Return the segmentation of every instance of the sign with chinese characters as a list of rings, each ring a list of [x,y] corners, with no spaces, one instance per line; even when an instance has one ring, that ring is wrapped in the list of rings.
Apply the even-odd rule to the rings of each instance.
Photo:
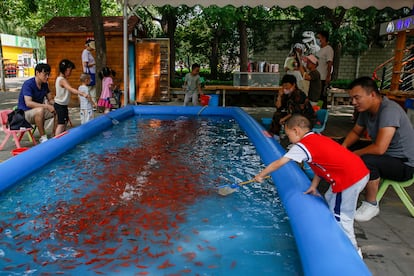
[[[2,43],[3,46],[18,47],[23,48],[38,49],[39,45],[37,40],[33,38],[22,37],[13,35],[4,34],[0,34]]]
[[[403,31],[407,31],[413,29],[414,29],[414,15],[411,16],[394,20],[389,22],[383,23],[380,26],[380,35],[392,34]]]

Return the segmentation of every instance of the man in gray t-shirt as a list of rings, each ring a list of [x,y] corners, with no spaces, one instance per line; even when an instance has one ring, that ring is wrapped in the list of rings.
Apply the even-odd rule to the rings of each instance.
[[[350,94],[352,102],[359,114],[356,124],[346,137],[343,143],[344,147],[349,147],[356,143],[359,139],[366,131],[372,142],[366,146],[354,151],[357,154],[361,156],[370,171],[370,180],[366,187],[366,191],[365,200],[356,212],[355,220],[360,221],[367,221],[379,214],[379,208],[376,198],[381,178],[389,179],[399,181],[406,181],[413,177],[414,169],[414,130],[406,113],[398,104],[381,95],[375,82],[370,77],[362,77],[353,81],[350,86]]]

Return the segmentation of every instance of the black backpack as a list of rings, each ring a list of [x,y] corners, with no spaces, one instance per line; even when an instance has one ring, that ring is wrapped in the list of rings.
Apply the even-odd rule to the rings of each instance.
[[[10,130],[20,130],[20,128],[32,128],[32,126],[25,118],[25,114],[23,110],[21,109],[16,109],[8,114],[8,119],[7,123],[9,127]]]

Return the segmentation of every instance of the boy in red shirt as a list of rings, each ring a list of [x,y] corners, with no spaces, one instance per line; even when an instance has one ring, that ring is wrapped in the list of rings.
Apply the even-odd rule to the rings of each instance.
[[[268,165],[265,169],[255,176],[256,181],[262,182],[265,176],[281,167],[292,160],[300,163],[304,161],[310,165],[315,174],[310,187],[305,192],[305,194],[319,195],[317,190],[321,177],[330,184],[328,191],[325,194],[325,198],[335,218],[349,238],[358,252],[362,256],[356,242],[353,225],[356,207],[359,193],[363,190],[369,179],[369,171],[360,157],[350,151],[328,137],[318,134],[312,132],[309,120],[305,117],[296,113],[287,122],[285,126],[285,131],[291,143],[294,144],[284,156]]]

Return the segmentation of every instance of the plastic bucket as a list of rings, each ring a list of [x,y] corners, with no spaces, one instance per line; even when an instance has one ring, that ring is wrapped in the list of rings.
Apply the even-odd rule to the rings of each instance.
[[[219,106],[219,95],[210,95],[210,99],[208,105],[211,106]]]
[[[17,148],[11,151],[11,153],[14,157],[15,156],[29,149],[30,148],[22,147],[21,148]]]
[[[210,104],[209,103],[211,97],[208,95],[201,95],[200,98],[200,102],[202,106],[206,106]]]

